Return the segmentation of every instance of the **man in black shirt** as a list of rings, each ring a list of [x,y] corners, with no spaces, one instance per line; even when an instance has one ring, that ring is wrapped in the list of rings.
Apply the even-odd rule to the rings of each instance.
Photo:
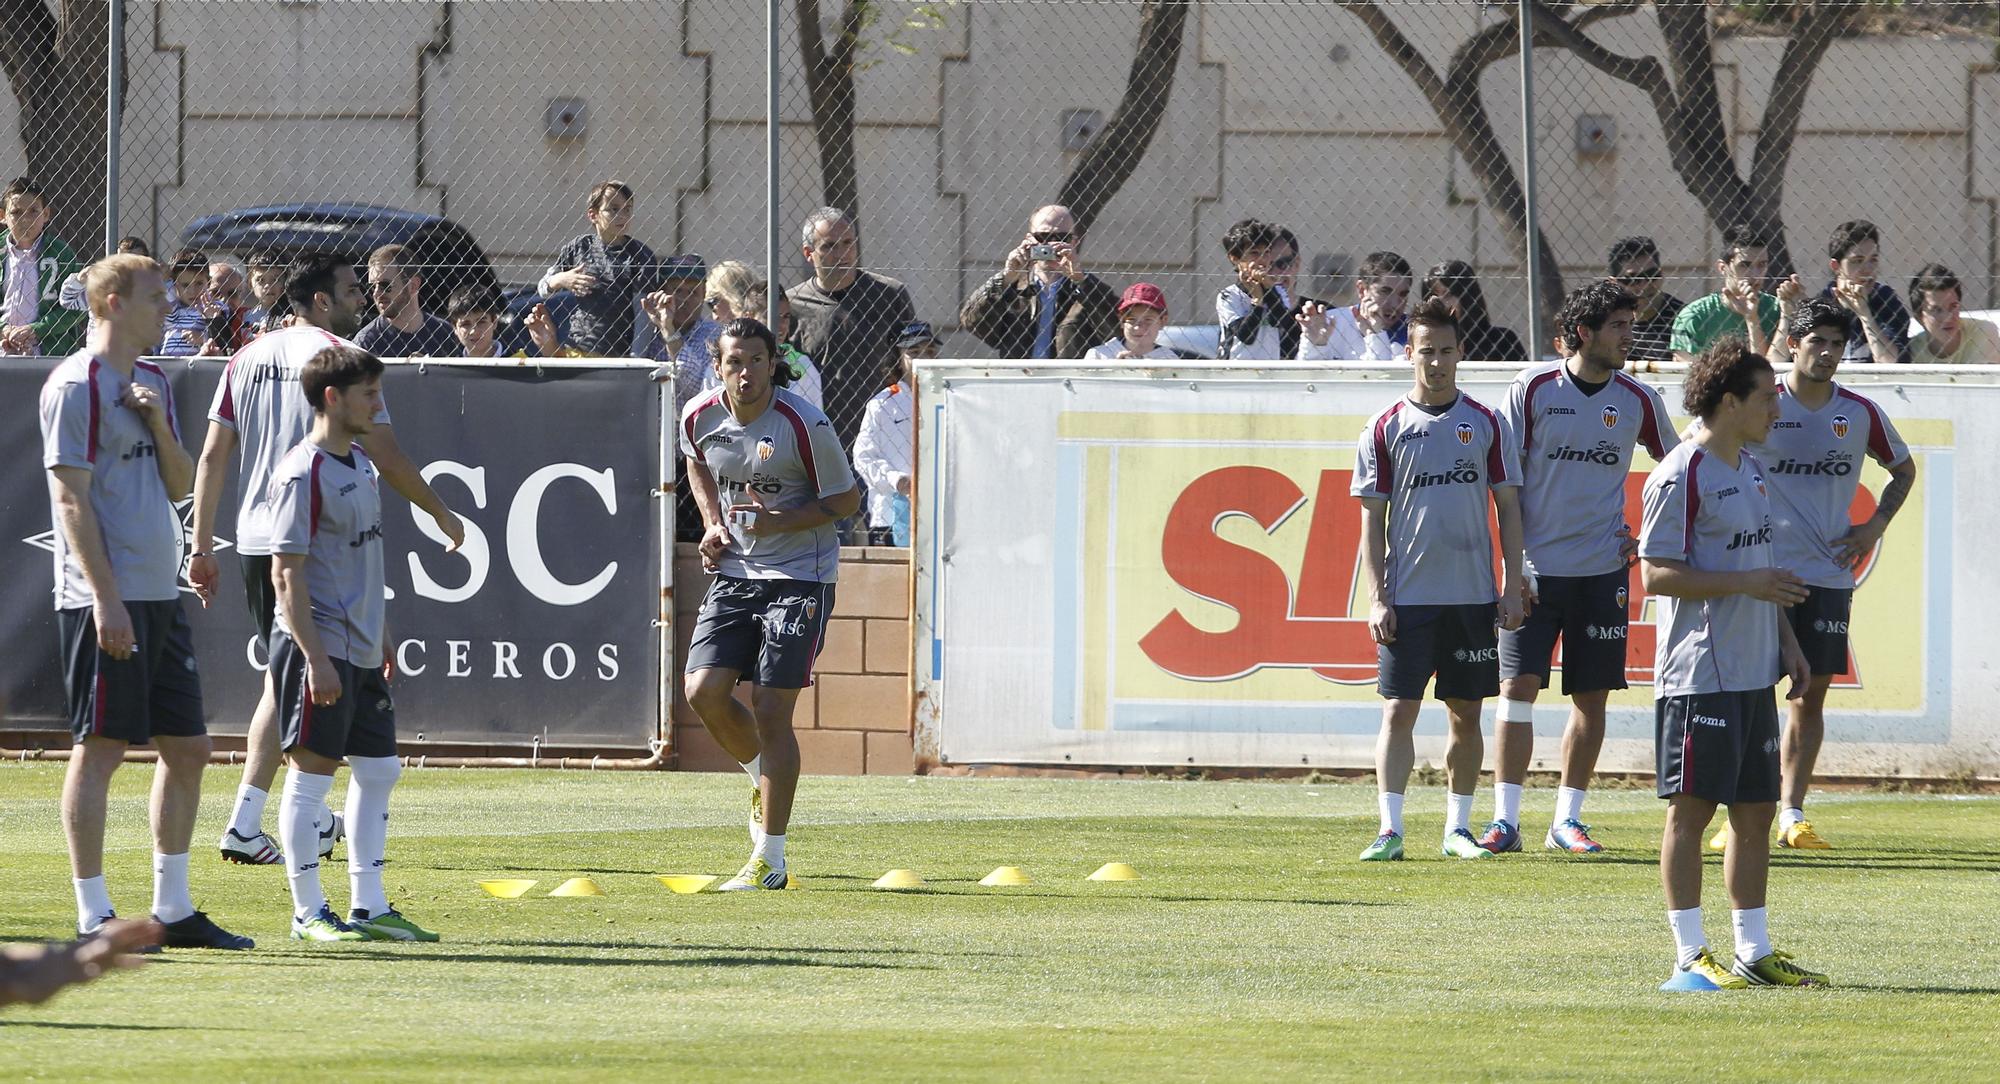
[[[1607,266],[1610,276],[1627,288],[1638,300],[1628,361],[1672,361],[1671,340],[1674,321],[1686,302],[1664,291],[1660,254],[1653,238],[1646,236],[1629,236],[1616,241],[1609,251]]]
[[[422,272],[408,261],[411,255],[403,245],[384,245],[369,255],[366,286],[380,314],[356,334],[355,343],[376,356],[386,358],[463,356],[463,350],[447,320],[423,312],[420,304]]]
[[[844,446],[852,446],[868,399],[893,380],[901,364],[896,342],[902,327],[918,319],[908,289],[897,280],[862,270],[858,266],[858,234],[852,218],[840,208],[821,207],[808,216],[802,231],[803,252],[815,270],[813,276],[787,290],[796,322],[795,344],[816,362],[822,377],[825,408]]]

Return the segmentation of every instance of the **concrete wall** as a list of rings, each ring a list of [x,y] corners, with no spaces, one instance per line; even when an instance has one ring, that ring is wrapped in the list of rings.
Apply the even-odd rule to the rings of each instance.
[[[845,548],[842,557],[834,614],[819,661],[815,686],[801,693],[794,721],[805,771],[812,774],[909,774],[914,770],[909,711],[910,622],[909,565],[907,550],[887,548]],[[736,762],[713,741],[680,694],[674,704],[674,739],[682,770],[736,771]],[[676,559],[676,657],[684,659],[702,597],[710,580],[691,545],[682,544]],[[749,686],[738,689],[746,704]]]
[[[127,229],[170,242],[194,216],[262,200],[353,199],[448,213],[472,229],[512,280],[531,278],[563,240],[585,228],[579,200],[592,181],[616,174],[640,190],[634,232],[659,248],[762,261],[764,229],[762,7],[733,0],[627,3],[164,0],[133,5],[123,193]],[[1481,264],[1497,312],[1518,315],[1523,294],[1509,247],[1415,88],[1348,14],[1319,4],[1196,5],[1162,134],[1093,235],[1085,257],[1118,283],[1145,276],[1167,287],[1178,320],[1207,321],[1226,265],[1216,240],[1228,222],[1250,214],[1287,221],[1305,239],[1307,264],[1337,265],[1379,247],[1397,248],[1419,265],[1459,256]],[[1035,205],[1051,197],[1074,156],[1056,138],[1064,110],[1116,106],[1137,29],[1137,4],[968,3],[944,5],[945,25],[898,31],[906,55],[879,40],[915,13],[914,3],[884,3],[859,75],[861,211],[867,262],[911,282],[922,315],[950,326],[964,292],[993,269]],[[1884,279],[1900,285],[1922,261],[1943,260],[1969,282],[1967,307],[1993,306],[2000,170],[2000,85],[1992,40],[1969,37],[1839,41],[1824,60],[1808,101],[1785,200],[1794,251],[1813,269],[1830,225],[1848,217],[1871,217],[1885,228]],[[1545,221],[1555,250],[1571,274],[1594,274],[1611,239],[1637,231],[1658,237],[1683,294],[1705,291],[1716,238],[1672,172],[1648,101],[1563,52],[1539,51],[1538,142]],[[820,198],[810,117],[788,26],[782,207],[790,281],[799,275],[793,227]],[[1740,160],[1747,160],[1781,41],[1728,38],[1719,49],[1721,95]],[[1397,3],[1386,7],[1421,53],[1438,65],[1498,7]],[[1658,32],[1643,14],[1599,24],[1598,37],[1632,55],[1658,55]],[[1498,131],[1515,138],[1515,63],[1490,67],[1483,84]],[[555,96],[586,100],[590,132],[578,141],[546,138],[543,110]],[[1582,114],[1611,117],[1621,136],[1610,154],[1578,155],[1571,135]],[[0,119],[0,169],[21,152]]]

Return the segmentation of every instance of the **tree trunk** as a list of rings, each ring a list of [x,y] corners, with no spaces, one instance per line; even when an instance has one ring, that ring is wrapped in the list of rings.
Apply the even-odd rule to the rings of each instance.
[[[101,251],[106,206],[105,125],[107,36],[110,10],[107,0],[60,0],[59,16],[42,0],[0,0],[0,61],[20,109],[28,173],[44,189],[54,214],[50,229],[85,256]]]
[[[1056,202],[1068,207],[1075,218],[1078,233],[1087,235],[1093,222],[1136,171],[1155,136],[1168,105],[1180,54],[1188,13],[1188,0],[1146,0],[1142,7],[1136,50],[1120,104],[1062,181]]]
[[[854,80],[854,56],[861,32],[869,16],[870,0],[846,0],[839,22],[839,33],[829,47],[822,30],[818,0],[795,0],[795,12],[822,176],[822,202],[858,217],[858,182],[855,151],[856,90]]]

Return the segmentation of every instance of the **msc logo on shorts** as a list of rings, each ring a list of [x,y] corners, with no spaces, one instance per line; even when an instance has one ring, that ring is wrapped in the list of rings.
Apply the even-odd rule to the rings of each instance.
[[[1723,718],[1703,715],[1697,713],[1690,716],[1690,722],[1694,725],[1719,728],[1725,728],[1728,724]]]
[[[1600,626],[1592,624],[1586,627],[1587,638],[1594,640],[1625,640],[1628,636],[1628,628],[1624,626]]]
[[[1498,647],[1491,648],[1473,649],[1459,648],[1454,651],[1454,659],[1459,662],[1470,663],[1480,663],[1498,661]]]
[[[1812,625],[1814,631],[1822,633],[1844,635],[1848,633],[1849,622],[1844,620],[1831,620],[1815,618]]]

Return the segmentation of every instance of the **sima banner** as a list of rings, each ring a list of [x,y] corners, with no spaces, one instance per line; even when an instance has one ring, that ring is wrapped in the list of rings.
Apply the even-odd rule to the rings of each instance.
[[[933,440],[925,496],[940,478],[945,486],[922,560],[935,581],[923,632],[932,640],[930,687],[939,760],[1037,763],[1368,767],[1381,714],[1360,544],[1361,506],[1349,493],[1357,439],[1370,415],[1402,394],[1406,380],[1199,373],[1200,379],[977,379],[958,369],[925,405]],[[1911,445],[1919,470],[1916,491],[1864,568],[1853,612],[1850,670],[1829,696],[1828,772],[2000,771],[1992,721],[1971,714],[1972,686],[1993,678],[1954,661],[1955,650],[1997,639],[1989,624],[1957,606],[1989,572],[1954,557],[1954,541],[1966,538],[1958,451],[1974,403],[2000,402],[1996,387],[1940,389],[1856,385],[1878,399]],[[1655,600],[1645,596],[1635,568],[1628,589],[1627,676],[1633,688],[1614,696],[1605,767],[1650,771]],[[1538,754],[1552,763],[1567,704],[1546,694],[1537,712]],[[1862,470],[1852,518],[1866,519],[1887,473],[1871,461]],[[1637,531],[1649,458],[1640,450],[1626,484],[1627,520]],[[1433,704],[1420,727],[1420,752],[1442,754],[1443,713]],[[1471,395],[1493,405],[1504,396],[1505,377],[1480,374],[1467,382]],[[1047,449],[1042,457],[995,452],[1014,443]],[[1678,403],[1678,385],[1662,384],[1668,403]]]
[[[448,555],[432,520],[382,485],[388,587],[387,642],[396,662],[394,694],[402,742],[646,748],[657,732],[659,659],[658,453],[660,398],[642,370],[627,368],[496,369],[429,363],[391,365],[385,384],[397,441],[467,528],[463,548]],[[0,729],[65,729],[52,600],[52,525],[37,423],[38,392],[53,359],[9,359],[0,365],[0,446],[10,467],[0,478],[0,544],[12,548],[0,627]],[[182,600],[192,624],[210,728],[218,734],[241,734],[260,691],[265,655],[247,610],[233,538],[237,473],[233,461],[218,520],[216,550],[223,571],[220,598],[204,610],[183,578]],[[184,445],[198,457],[221,362],[168,362]]]

